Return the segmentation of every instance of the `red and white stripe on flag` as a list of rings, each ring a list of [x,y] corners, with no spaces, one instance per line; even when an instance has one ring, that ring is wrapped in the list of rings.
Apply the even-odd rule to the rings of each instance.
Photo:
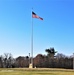
[[[37,18],[41,20],[43,20],[43,18],[42,18],[37,15],[35,14],[37,13],[32,12],[32,16],[33,18]]]

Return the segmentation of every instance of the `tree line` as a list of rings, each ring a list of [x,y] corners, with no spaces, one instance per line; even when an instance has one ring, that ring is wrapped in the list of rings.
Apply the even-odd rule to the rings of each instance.
[[[40,54],[36,54],[38,55],[34,57],[33,60],[34,67],[41,68],[59,68],[72,69],[73,67],[73,57],[69,56],[67,56],[61,53],[57,53],[57,50],[56,52],[54,48],[52,48],[44,50],[47,52],[47,55]],[[12,54],[10,53],[4,53],[4,55],[0,55],[0,68],[28,68],[30,63],[31,57],[27,56],[18,56],[17,58],[13,58]]]

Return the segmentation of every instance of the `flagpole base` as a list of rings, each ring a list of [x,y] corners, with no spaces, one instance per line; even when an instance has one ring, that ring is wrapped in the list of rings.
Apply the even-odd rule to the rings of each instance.
[[[29,68],[33,68],[33,64],[31,62],[29,65]]]

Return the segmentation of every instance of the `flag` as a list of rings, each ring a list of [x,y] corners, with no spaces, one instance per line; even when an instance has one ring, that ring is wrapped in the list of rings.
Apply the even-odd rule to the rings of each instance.
[[[32,12],[32,18],[37,18],[41,20],[43,20],[43,18],[42,18],[37,15],[35,14],[37,13]]]

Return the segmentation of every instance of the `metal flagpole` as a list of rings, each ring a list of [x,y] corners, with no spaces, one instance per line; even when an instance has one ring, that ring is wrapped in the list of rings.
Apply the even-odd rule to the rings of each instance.
[[[29,68],[33,68],[33,18],[31,15],[32,19],[32,26],[31,37],[31,63],[29,64]],[[31,14],[32,15],[32,11]],[[33,8],[32,9],[33,11]]]
[[[33,67],[33,16],[32,19],[32,32],[31,43],[31,57],[32,55],[31,59],[32,69]],[[32,9],[33,11],[33,8]]]

